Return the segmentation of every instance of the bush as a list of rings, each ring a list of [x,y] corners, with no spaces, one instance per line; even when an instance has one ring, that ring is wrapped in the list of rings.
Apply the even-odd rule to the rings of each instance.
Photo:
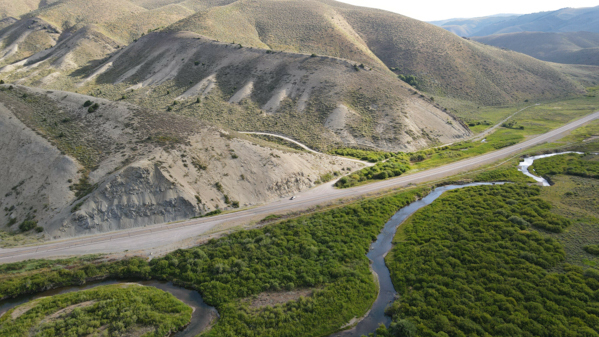
[[[417,328],[416,328],[415,324],[408,320],[403,319],[397,322],[393,322],[390,326],[390,330],[391,336],[396,337],[415,337],[417,332]]]
[[[44,230],[44,228],[40,226],[37,226],[35,229],[36,232],[39,233],[43,232]]]
[[[10,227],[14,225],[17,221],[17,219],[15,218],[10,218],[7,224],[7,227]]]
[[[93,103],[92,101],[88,100],[83,104],[83,107],[88,107],[92,105]]]
[[[399,76],[398,74],[398,78],[405,82],[411,86],[417,89],[419,88],[420,84],[418,80],[415,76],[411,75],[404,75],[400,74]]]
[[[98,103],[95,103],[88,108],[88,113],[92,113],[98,110],[100,106]]]
[[[529,228],[522,230],[521,226],[525,221],[532,224],[543,221],[563,229],[568,220],[550,211],[551,205],[540,197],[541,189],[537,186],[508,184],[504,185],[470,187],[447,192],[430,205],[418,211],[402,225],[394,239],[395,244],[386,259],[393,283],[399,294],[399,298],[388,311],[396,320],[407,319],[417,325],[419,336],[438,336],[437,331],[443,331],[452,336],[557,336],[562,331],[589,331],[597,326],[596,308],[599,271],[593,268],[587,270],[564,263],[566,256],[564,248],[559,241]],[[564,269],[557,273],[551,269]]]
[[[593,245],[588,245],[583,247],[584,250],[588,253],[594,255],[598,255],[599,257],[599,244],[595,244]]]
[[[23,232],[26,232],[33,229],[37,227],[37,222],[33,220],[25,220],[19,225],[19,229]]]

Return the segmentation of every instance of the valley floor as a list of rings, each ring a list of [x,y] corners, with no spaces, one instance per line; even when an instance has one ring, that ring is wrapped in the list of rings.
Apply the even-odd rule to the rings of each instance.
[[[236,229],[241,224],[245,224],[260,220],[269,214],[290,212],[296,210],[318,207],[342,198],[354,198],[408,185],[437,180],[512,156],[526,149],[563,136],[590,121],[599,118],[599,111],[569,124],[518,144],[494,152],[424,171],[351,189],[338,190],[332,188],[331,184],[324,184],[294,200],[282,200],[263,206],[209,218],[205,218],[169,224],[61,241],[32,247],[5,249],[0,250],[0,263],[12,262],[35,258],[46,258],[50,256],[58,256],[100,253],[124,253],[125,247],[131,252],[149,254],[159,254],[179,248],[192,246],[211,237],[219,232],[226,232]],[[201,239],[188,240],[203,235]]]

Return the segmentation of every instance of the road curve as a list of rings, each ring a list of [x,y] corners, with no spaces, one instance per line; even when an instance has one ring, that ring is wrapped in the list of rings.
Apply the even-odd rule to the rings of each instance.
[[[406,186],[410,184],[436,180],[470,170],[485,164],[514,155],[524,149],[538,145],[575,129],[586,123],[599,118],[599,111],[544,134],[515,145],[476,157],[463,160],[432,169],[348,189],[337,190],[326,186],[321,186],[298,195],[296,200],[280,200],[259,207],[207,218],[194,219],[177,223],[151,226],[52,242],[37,246],[6,249],[0,249],[0,263],[13,262],[36,258],[45,258],[70,255],[77,255],[97,253],[112,253],[121,252],[127,249],[131,251],[142,250],[149,250],[156,247],[172,244],[205,233],[220,223],[232,221],[249,221],[257,216],[265,216],[273,213],[312,207],[335,199],[367,195],[382,190]]]
[[[288,137],[280,135],[270,133],[262,132],[240,132],[238,133],[244,134],[255,135],[259,135],[275,137],[286,140],[287,141],[297,145],[306,150],[310,152],[320,154],[320,152],[314,150],[303,144]]]
[[[297,145],[302,148],[308,151],[309,152],[317,154],[324,154],[310,148],[304,144],[301,143],[288,137],[276,134],[263,132],[238,132],[242,134],[254,135],[258,135],[269,136],[278,138],[283,139]],[[354,162],[358,162],[364,164],[368,166],[373,166],[376,164],[365,161],[364,161],[356,159],[345,157],[340,156],[342,159]]]

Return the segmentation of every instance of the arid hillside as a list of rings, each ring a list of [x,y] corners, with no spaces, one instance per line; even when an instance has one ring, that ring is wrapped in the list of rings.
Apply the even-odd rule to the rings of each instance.
[[[200,12],[172,25],[168,30],[191,31],[222,41],[256,47],[332,56],[349,59],[374,67],[384,67],[393,68],[397,74],[417,76],[419,88],[428,92],[477,102],[481,104],[498,104],[518,102],[527,99],[539,99],[569,95],[580,92],[583,88],[550,65],[517,53],[507,53],[498,49],[485,47],[460,38],[438,27],[390,12],[353,6],[334,1],[261,0],[252,2],[242,1]]]
[[[585,32],[551,33],[537,32],[522,32],[518,33],[492,35],[483,37],[474,37],[473,39],[479,42],[496,47],[508,49],[534,57],[541,60],[558,63],[571,64],[599,65],[599,33]]]
[[[362,164],[330,156],[300,152],[228,131],[194,119],[73,93],[41,90],[3,85],[0,90],[0,174],[3,178],[0,188],[0,225],[17,227],[25,220],[37,221],[47,238],[67,237],[186,219],[215,211],[258,204],[282,197],[288,197],[317,183],[323,174],[360,168]]]
[[[530,99],[542,99],[570,96],[583,92],[584,88],[567,76],[548,64],[523,55],[491,48],[462,39],[438,27],[393,13],[349,5],[330,0],[270,0],[248,1],[217,0],[211,1],[144,0],[126,1],[102,0],[61,0],[53,4],[29,13],[26,18],[1,30],[0,36],[6,56],[0,56],[0,64],[8,64],[19,61],[68,38],[78,30],[93,24],[94,30],[120,47],[132,43],[141,36],[158,29],[173,32],[190,31],[222,42],[239,44],[243,46],[278,51],[329,56],[346,59],[379,70],[383,74],[390,67],[396,73],[388,76],[415,76],[417,89],[438,95],[476,102],[483,105],[508,104]],[[33,30],[31,23],[22,20],[36,20],[44,29]],[[106,56],[113,52],[109,49],[101,49]]]
[[[88,67],[77,76],[60,70],[65,55],[78,54],[67,47],[77,45],[65,42],[63,51],[60,44],[28,59],[0,70],[5,80],[26,85],[83,92],[115,100],[120,99],[137,104],[204,120],[239,131],[269,131],[293,137],[313,147],[324,150],[336,147],[352,146],[407,151],[455,141],[470,135],[468,128],[442,108],[410,87],[386,69],[368,67],[356,62],[332,57],[291,53],[244,47],[239,44],[216,42],[191,32],[155,32],[147,35],[93,67]]]

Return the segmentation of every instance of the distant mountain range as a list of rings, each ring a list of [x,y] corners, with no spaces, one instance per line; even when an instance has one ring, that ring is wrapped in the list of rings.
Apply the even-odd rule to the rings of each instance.
[[[599,65],[599,6],[586,8],[566,8],[554,11],[520,15],[503,14],[485,17],[466,19],[453,19],[430,22],[462,37],[467,37],[485,44],[526,54],[541,60],[559,63],[570,64]]]
[[[543,12],[521,15],[497,15],[485,17],[466,19],[454,19],[430,22],[456,34],[465,37],[524,32],[574,32],[583,31],[599,33],[599,6],[595,7],[583,8],[565,8],[555,11]]]
[[[574,64],[599,65],[599,33],[585,32],[551,33],[539,32],[523,32],[519,33],[514,33],[494,35],[471,38],[485,44],[508,49],[529,55],[541,60],[559,63]]]

